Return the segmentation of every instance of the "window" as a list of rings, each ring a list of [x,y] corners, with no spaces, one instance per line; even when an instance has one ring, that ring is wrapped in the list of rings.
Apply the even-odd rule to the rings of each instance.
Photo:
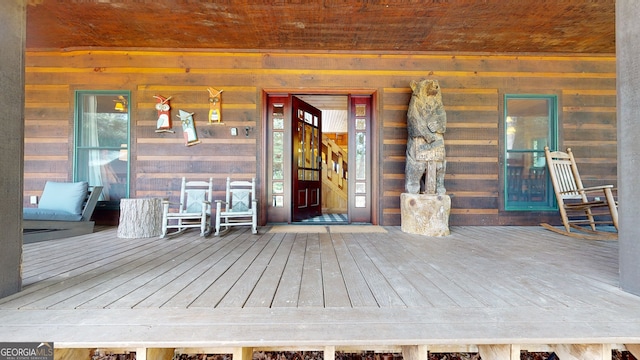
[[[74,181],[87,181],[90,186],[102,185],[103,189],[101,197],[101,201],[105,207],[118,207],[120,199],[128,197],[129,181],[129,104],[130,92],[116,91],[102,91],[98,92],[76,91],[74,170]]]
[[[543,147],[548,146],[554,150],[557,142],[557,95],[505,95],[504,110],[504,149],[505,153],[504,172],[504,196],[505,210],[553,210],[557,207],[553,197],[553,192],[547,171]]]

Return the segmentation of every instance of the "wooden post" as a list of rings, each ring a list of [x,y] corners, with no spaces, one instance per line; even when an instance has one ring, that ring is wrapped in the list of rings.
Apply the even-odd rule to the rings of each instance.
[[[520,346],[514,345],[478,345],[478,351],[481,359],[486,360],[520,360]]]
[[[251,360],[253,357],[253,348],[249,347],[238,347],[240,348],[235,348],[232,355],[232,359],[235,360]]]
[[[148,348],[145,353],[146,357],[145,359],[154,360],[170,360],[174,358],[175,353],[175,349],[171,348]],[[142,360],[142,356],[141,358],[142,351],[138,351],[136,355],[136,360]]]
[[[336,359],[335,358],[335,353],[336,351],[335,346],[325,346],[324,348],[323,355],[323,359],[330,360]]]
[[[402,354],[404,360],[426,360],[429,358],[428,353],[428,347],[425,345],[408,345],[406,346],[402,346]]]
[[[162,212],[161,198],[142,198],[140,199],[121,199],[120,210],[120,216],[117,236],[120,238],[140,238],[160,236],[161,232]]]
[[[25,82],[24,73],[25,59],[24,50],[26,35],[26,16],[27,0],[22,0],[0,1],[0,45],[3,50],[0,54],[0,90],[2,94],[0,98],[0,107],[2,111],[2,130],[0,134],[0,146],[2,153],[0,164],[2,171],[0,175],[0,208],[2,212],[0,219],[0,244],[2,249],[0,253],[0,298],[19,292],[22,286],[22,225],[23,181],[24,116]]]
[[[640,66],[638,62],[640,55],[640,44],[637,40],[640,33],[640,24],[637,20],[640,16],[640,9],[636,1],[630,0],[616,1],[615,8],[616,63],[617,109],[616,123],[617,127],[617,150],[618,158],[617,169],[619,209],[619,223],[620,229],[618,238],[619,250],[619,260],[620,288],[635,295],[640,295],[640,263],[638,259],[640,255],[640,244],[637,240],[640,236],[640,229],[637,225],[637,215],[640,211],[640,194],[637,190],[636,184],[640,174],[636,155],[640,149],[640,143],[636,140],[640,131],[640,123],[638,119],[638,113],[640,109],[640,94],[637,90],[637,85],[640,81]]]
[[[630,352],[634,357],[639,358],[640,358],[640,344],[625,344],[626,350]]]
[[[608,344],[560,344],[552,346],[553,350],[560,359],[565,360],[605,360],[611,359],[611,346]]]
[[[54,348],[54,360],[65,360],[84,359],[88,360],[91,359],[91,350],[84,348]]]

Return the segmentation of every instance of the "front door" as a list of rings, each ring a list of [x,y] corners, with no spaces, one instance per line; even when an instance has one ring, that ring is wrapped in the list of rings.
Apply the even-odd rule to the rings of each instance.
[[[322,161],[321,156],[321,143],[322,135],[321,131],[322,115],[320,110],[294,96],[292,100],[292,198],[292,221],[299,221],[321,215],[321,170]]]

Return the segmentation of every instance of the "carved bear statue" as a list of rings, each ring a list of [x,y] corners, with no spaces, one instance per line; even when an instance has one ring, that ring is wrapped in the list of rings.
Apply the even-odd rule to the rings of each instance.
[[[409,193],[445,194],[444,180],[446,169],[444,134],[446,130],[446,115],[442,101],[441,90],[437,80],[424,79],[417,82],[412,80],[410,86],[413,92],[408,108],[407,121],[408,137],[406,155],[405,182],[405,190]]]

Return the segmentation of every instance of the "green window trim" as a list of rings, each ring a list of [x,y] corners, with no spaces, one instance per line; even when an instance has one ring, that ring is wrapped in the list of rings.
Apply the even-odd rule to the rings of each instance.
[[[105,91],[77,90],[75,94],[73,168],[73,181],[87,181],[90,186],[103,185],[103,191],[99,203],[101,208],[119,208],[120,199],[129,197],[130,173],[130,129],[131,125],[130,106],[130,91],[115,90],[111,91]]]
[[[504,94],[504,112],[503,117],[504,135],[502,148],[503,152],[504,206],[504,211],[553,211],[558,209],[554,198],[552,186],[548,174],[544,152],[545,145],[555,150],[558,143],[558,96],[546,94]]]

